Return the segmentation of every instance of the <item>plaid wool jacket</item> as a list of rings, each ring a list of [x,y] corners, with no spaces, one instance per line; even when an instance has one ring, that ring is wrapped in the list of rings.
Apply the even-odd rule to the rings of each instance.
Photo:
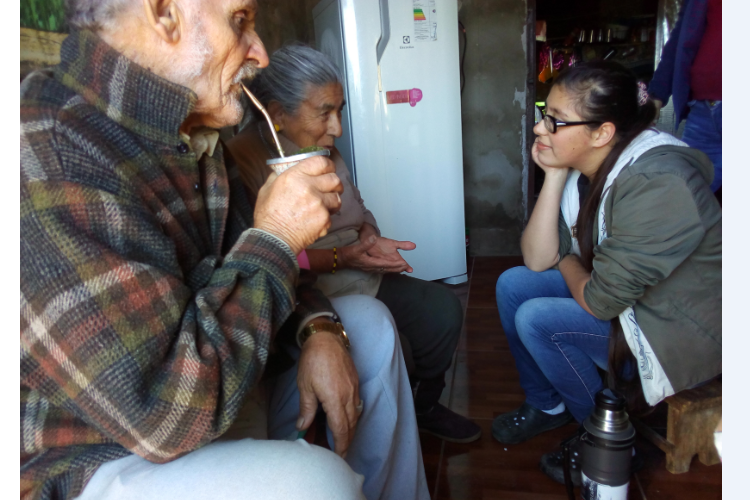
[[[253,212],[230,158],[225,163],[221,144],[198,161],[177,130],[196,104],[195,93],[158,77],[119,54],[91,32],[72,32],[62,45],[60,66],[30,75],[21,85],[21,177],[20,388],[21,498],[42,499],[74,498],[101,464],[134,453],[154,462],[167,462],[208,443],[229,429],[246,395],[260,379],[281,329],[296,331],[297,322],[313,314],[336,314],[321,292],[298,284],[299,267],[290,248],[269,234],[251,228]]]

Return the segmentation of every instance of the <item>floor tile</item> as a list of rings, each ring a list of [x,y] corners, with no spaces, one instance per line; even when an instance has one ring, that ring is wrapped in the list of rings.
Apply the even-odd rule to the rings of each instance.
[[[420,433],[420,440],[427,483],[430,493],[434,493],[437,484],[438,476],[440,469],[440,461],[443,448],[443,441],[436,437],[426,433]]]
[[[493,352],[471,351],[458,351],[456,357],[456,364],[450,408],[457,413],[473,418],[493,418],[497,415],[517,408],[523,402],[524,397],[519,384],[518,374],[512,359],[499,353]]]
[[[468,308],[466,312],[464,335],[461,337],[458,348],[460,350],[483,351],[508,351],[508,345],[503,333],[497,308]]]
[[[636,442],[636,449],[644,456],[645,468],[638,473],[638,477],[647,499],[696,499],[707,500],[720,499],[722,495],[722,465],[705,466],[695,457],[688,472],[683,474],[673,474],[666,470],[666,456],[662,451],[652,444],[639,436]]]
[[[523,265],[523,258],[519,256],[503,256],[499,257],[475,257],[472,278],[479,276],[490,275],[494,275],[498,276],[504,271],[510,268]]]
[[[491,436],[491,419],[478,419],[477,423],[482,427],[483,435],[478,442],[463,445],[446,442],[436,499],[506,499],[510,498],[525,499],[539,498],[543,499],[566,500],[565,488],[548,478],[538,470],[539,459],[543,453],[549,451],[567,435],[575,430],[575,425],[568,429],[561,429],[548,433],[547,439],[535,439],[521,445],[512,446],[499,443]]]

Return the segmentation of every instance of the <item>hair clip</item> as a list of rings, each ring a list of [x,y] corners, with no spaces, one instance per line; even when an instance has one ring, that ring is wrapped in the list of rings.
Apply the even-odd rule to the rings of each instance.
[[[639,80],[638,85],[638,102],[639,106],[645,105],[649,98],[647,87],[645,83]]]

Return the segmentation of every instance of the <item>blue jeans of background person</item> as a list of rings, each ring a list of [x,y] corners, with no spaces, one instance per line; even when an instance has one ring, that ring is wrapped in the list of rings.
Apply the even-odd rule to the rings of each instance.
[[[577,421],[582,422],[593,409],[595,394],[604,387],[596,367],[606,370],[607,366],[610,321],[599,320],[584,310],[573,298],[560,272],[555,269],[537,273],[523,266],[510,269],[501,275],[497,283],[496,296],[501,322],[517,367],[527,403],[540,410],[549,410],[564,402]]]
[[[689,146],[700,150],[705,153],[714,164],[714,179],[711,185],[712,192],[716,192],[722,185],[722,101],[691,100],[688,104],[690,108],[682,138]]]

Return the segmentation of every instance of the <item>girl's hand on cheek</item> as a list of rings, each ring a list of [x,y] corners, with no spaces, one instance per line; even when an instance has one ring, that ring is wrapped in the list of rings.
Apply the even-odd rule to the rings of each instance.
[[[546,178],[555,177],[566,177],[569,170],[569,167],[552,166],[545,164],[543,160],[540,159],[539,143],[540,139],[538,136],[532,147],[532,157],[535,162],[545,173]],[[551,151],[545,147],[544,150]]]

